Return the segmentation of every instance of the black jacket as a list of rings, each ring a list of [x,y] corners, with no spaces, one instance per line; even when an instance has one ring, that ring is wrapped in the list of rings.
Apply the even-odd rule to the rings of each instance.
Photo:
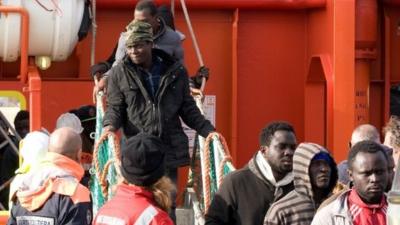
[[[205,225],[263,225],[264,217],[271,204],[290,192],[294,187],[292,182],[276,190],[274,185],[262,175],[254,157],[248,164],[246,167],[228,174],[224,180],[218,191],[215,195],[205,216]]]
[[[169,167],[177,167],[189,164],[188,143],[188,139],[183,131],[179,116],[190,127],[198,132],[201,136],[206,137],[214,128],[210,122],[204,118],[197,107],[193,98],[190,94],[188,78],[186,69],[179,63],[166,53],[161,50],[153,49],[153,57],[159,57],[165,69],[161,77],[158,89],[154,99],[149,94],[141,78],[139,68],[131,62],[128,56],[124,58],[123,62],[112,68],[110,77],[108,79],[107,109],[105,114],[103,126],[111,125],[116,129],[122,127],[125,138],[128,138],[142,132],[150,133],[160,137],[169,148],[166,157],[166,165]]]
[[[54,193],[45,203],[41,208],[37,210],[32,212],[26,209],[18,202],[12,207],[11,214],[7,223],[7,225],[41,224],[52,225],[90,225],[92,220],[91,203],[89,202],[84,202],[74,203],[69,196]]]

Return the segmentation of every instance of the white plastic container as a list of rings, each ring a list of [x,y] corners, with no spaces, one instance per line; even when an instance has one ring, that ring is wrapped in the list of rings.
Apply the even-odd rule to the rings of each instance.
[[[28,54],[31,56],[49,56],[54,61],[63,61],[71,54],[78,40],[78,33],[80,26],[82,20],[85,2],[84,0],[40,0],[36,1],[32,0],[1,0],[2,5],[17,6],[23,7],[29,12],[30,22],[29,27],[30,31],[29,38],[29,49]],[[17,60],[20,54],[20,26],[21,16],[18,14],[5,14],[0,12],[0,56],[2,60],[8,62]]]

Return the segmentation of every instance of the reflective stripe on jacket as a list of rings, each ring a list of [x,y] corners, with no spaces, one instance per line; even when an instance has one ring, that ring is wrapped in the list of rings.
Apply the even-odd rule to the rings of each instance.
[[[122,184],[117,187],[116,195],[100,209],[94,220],[93,225],[173,225],[173,223],[166,212],[157,207],[154,201],[152,193],[140,187],[126,184]]]

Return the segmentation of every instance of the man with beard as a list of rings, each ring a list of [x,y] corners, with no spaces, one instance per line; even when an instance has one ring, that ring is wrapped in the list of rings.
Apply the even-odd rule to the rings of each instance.
[[[362,141],[353,146],[348,156],[349,176],[354,185],[351,189],[343,193],[334,201],[324,207],[317,212],[312,222],[312,225],[346,225],[350,224],[357,225],[371,224],[378,225],[386,225],[386,214],[388,203],[384,192],[387,186],[388,178],[388,157],[382,145],[376,143],[372,141]]]
[[[264,225],[303,225],[310,224],[318,207],[331,193],[336,184],[338,176],[337,174],[336,163],[327,150],[321,146],[313,143],[301,143],[295,151],[293,158],[294,190],[273,204],[270,208],[265,218]]]
[[[263,224],[264,216],[271,204],[288,193],[293,189],[293,183],[292,164],[293,156],[296,146],[296,139],[293,127],[289,124],[285,122],[273,122],[263,129],[260,135],[260,149],[244,168],[235,171],[227,175],[224,180],[214,198],[205,217],[205,223],[208,225],[233,225],[246,224],[259,225]]]

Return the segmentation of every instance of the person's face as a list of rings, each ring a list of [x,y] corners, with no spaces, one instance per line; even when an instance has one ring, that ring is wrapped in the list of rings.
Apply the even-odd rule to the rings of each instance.
[[[331,176],[331,169],[328,163],[324,160],[313,160],[310,165],[309,170],[309,174],[312,186],[315,188],[324,189],[329,187]]]
[[[20,120],[15,123],[15,129],[22,139],[23,138],[29,133],[29,120]]]
[[[296,140],[295,136],[293,132],[284,131],[282,130],[277,130],[274,134],[270,144],[268,147],[265,147],[264,156],[272,168],[276,173],[285,174],[292,171],[293,163],[293,155],[296,148]]]
[[[157,16],[152,16],[149,11],[150,10],[140,10],[142,11],[135,10],[134,13],[134,19],[139,21],[148,23],[152,26],[153,30],[153,32],[157,30],[159,25],[158,19]]]
[[[388,180],[388,170],[387,161],[383,152],[371,153],[360,152],[356,156],[353,163],[351,168],[349,168],[349,174],[350,178],[353,183],[354,187],[358,194],[364,202],[371,204],[376,204],[380,203],[383,194],[387,186]]]
[[[132,46],[128,46],[127,49],[127,53],[132,62],[138,65],[141,65],[146,64],[151,62],[152,58],[151,49],[152,51],[152,42],[145,41],[135,42]]]

